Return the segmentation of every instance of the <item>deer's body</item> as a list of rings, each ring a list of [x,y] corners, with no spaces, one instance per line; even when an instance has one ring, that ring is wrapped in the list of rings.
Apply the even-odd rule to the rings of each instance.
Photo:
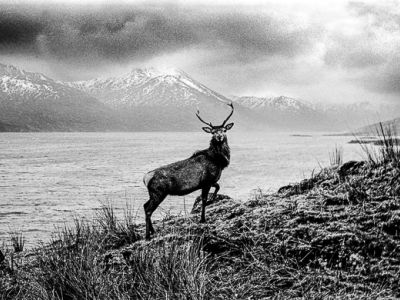
[[[201,189],[202,207],[201,222],[205,222],[205,206],[210,188],[215,187],[214,197],[219,189],[218,181],[221,176],[222,170],[228,166],[230,161],[230,151],[225,133],[228,130],[233,126],[233,122],[224,127],[225,122],[229,119],[230,115],[221,126],[213,126],[209,124],[213,128],[203,128],[205,131],[213,134],[209,148],[194,153],[190,158],[160,167],[147,173],[143,179],[149,193],[150,199],[144,204],[144,208],[146,216],[146,239],[150,239],[150,234],[155,233],[151,221],[151,216],[154,211],[165,198],[169,195],[185,195]]]
[[[201,188],[202,186],[213,185],[219,180],[223,169],[228,166],[230,158],[230,150],[226,140],[222,147],[216,147],[211,143],[210,148],[200,151],[194,153],[190,158],[173,163],[156,169],[147,173],[144,178],[144,182],[148,189],[162,189],[168,195],[186,195]]]

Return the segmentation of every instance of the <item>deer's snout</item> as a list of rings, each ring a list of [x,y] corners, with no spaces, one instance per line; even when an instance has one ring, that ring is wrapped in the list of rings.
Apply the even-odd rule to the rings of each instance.
[[[215,135],[215,139],[220,142],[224,141],[225,137],[225,134],[223,133],[216,133]]]

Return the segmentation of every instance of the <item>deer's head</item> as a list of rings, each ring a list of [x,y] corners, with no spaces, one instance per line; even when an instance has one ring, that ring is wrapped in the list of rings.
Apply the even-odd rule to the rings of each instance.
[[[233,103],[229,103],[231,104],[227,104],[231,107],[231,111],[227,118],[223,121],[222,125],[218,125],[216,126],[211,124],[213,123],[209,122],[205,122],[201,117],[200,118],[199,111],[197,111],[196,115],[201,122],[207,125],[207,127],[202,127],[203,130],[208,133],[210,133],[214,136],[212,138],[218,142],[224,142],[226,139],[226,132],[232,128],[234,124],[235,123],[230,123],[226,124],[226,123],[232,115],[234,111]]]

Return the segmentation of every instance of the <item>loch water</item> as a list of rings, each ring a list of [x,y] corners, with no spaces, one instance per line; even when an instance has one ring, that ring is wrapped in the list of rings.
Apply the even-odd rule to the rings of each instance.
[[[103,203],[111,203],[120,214],[127,207],[133,209],[138,222],[143,221],[143,205],[148,197],[142,178],[145,173],[159,166],[187,158],[196,150],[208,147],[210,135],[200,132],[182,132],[80,133],[0,133],[0,243],[9,241],[11,231],[23,232],[28,247],[36,245],[40,241],[47,241],[56,229],[72,222],[74,217],[91,219]],[[345,160],[362,159],[362,151],[359,145],[347,143],[352,137],[340,136],[328,136],[318,133],[295,135],[291,133],[235,132],[229,133],[229,143],[231,150],[231,165],[223,172],[220,182],[220,192],[242,201],[256,196],[260,191],[272,192],[281,186],[307,178],[313,172],[318,172],[322,167],[329,166],[329,153],[342,146]],[[167,197],[153,216],[157,219],[166,214],[188,214],[195,198],[199,195],[199,191],[184,197]]]

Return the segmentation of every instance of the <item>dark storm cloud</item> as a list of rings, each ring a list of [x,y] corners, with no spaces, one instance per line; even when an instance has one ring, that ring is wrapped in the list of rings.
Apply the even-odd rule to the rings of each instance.
[[[5,51],[10,49],[19,48],[19,50],[26,51],[26,47],[32,48],[36,42],[36,38],[44,28],[44,24],[39,20],[33,17],[26,15],[20,14],[16,12],[6,11],[0,11],[0,49]]]
[[[299,28],[289,29],[288,24],[267,16],[261,14],[251,13],[253,14],[225,13],[225,14],[209,16],[201,20],[196,27],[201,28],[204,41],[211,45],[215,43],[225,45],[241,56],[245,59],[252,57],[256,58],[276,54],[288,56],[293,56],[301,52],[308,46],[310,46],[314,31]]]
[[[227,56],[233,59],[246,61],[255,60],[262,56],[281,55],[290,57],[302,52],[311,45],[315,32],[277,20],[267,14],[250,11],[239,12],[226,8],[206,9],[200,6],[185,7],[166,5],[162,7],[152,6],[146,7],[128,6],[120,7],[114,6],[80,10],[75,8],[55,7],[45,10],[39,7],[22,8],[18,7],[9,7],[2,5],[0,17],[0,53],[11,52],[17,53],[29,51],[38,56],[82,62],[91,62],[103,59],[120,61],[153,57],[178,50],[197,47],[217,52],[225,51]]]

